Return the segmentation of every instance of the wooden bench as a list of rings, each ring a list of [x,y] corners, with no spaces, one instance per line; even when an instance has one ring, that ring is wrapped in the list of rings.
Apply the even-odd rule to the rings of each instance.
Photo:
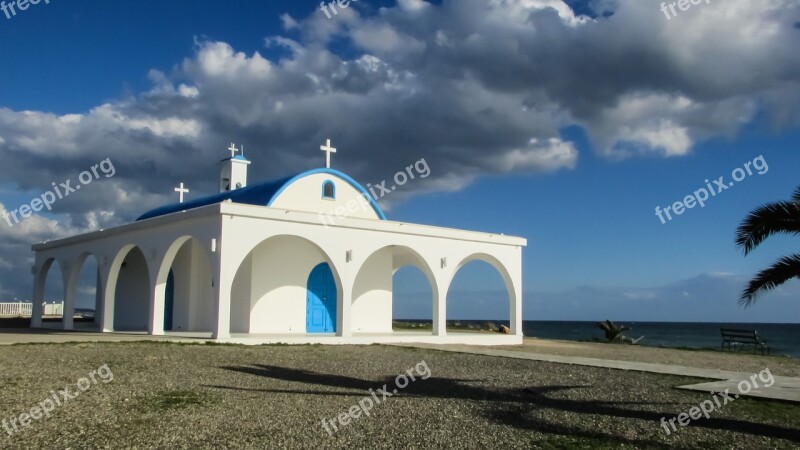
[[[766,341],[760,338],[755,330],[732,329],[726,328],[721,328],[722,342],[722,351],[725,351],[726,344],[730,351],[734,350],[739,351],[746,346],[753,346],[754,354],[758,348],[760,350],[762,355],[769,355],[769,347]],[[739,344],[738,349],[735,344]]]

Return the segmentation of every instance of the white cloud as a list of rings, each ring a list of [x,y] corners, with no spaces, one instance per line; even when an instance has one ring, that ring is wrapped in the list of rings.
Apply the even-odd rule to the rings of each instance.
[[[599,153],[611,157],[646,155],[678,157],[692,152],[697,143],[714,136],[731,135],[762,112],[780,124],[800,124],[800,55],[796,50],[800,15],[799,0],[729,0],[710,4],[667,22],[655,4],[639,0],[595,1],[592,6],[610,16],[579,17],[561,0],[446,0],[439,6],[420,0],[401,0],[394,6],[375,10],[353,5],[331,21],[316,9],[306,18],[280,17],[290,36],[269,36],[263,42],[286,53],[270,61],[260,51],[246,53],[223,41],[197,41],[195,52],[166,72],[155,69],[148,73],[153,89],[95,106],[86,113],[62,114],[0,108],[0,176],[13,190],[36,194],[108,157],[114,161],[118,174],[58,203],[52,217],[31,219],[3,235],[19,244],[3,256],[14,264],[29,258],[31,241],[128,221],[150,208],[173,200],[172,189],[180,180],[191,186],[193,195],[214,192],[215,163],[231,140],[247,146],[253,180],[277,177],[319,165],[322,160],[317,148],[324,138],[332,137],[339,150],[335,164],[362,181],[381,180],[424,156],[433,175],[396,196],[396,202],[420,192],[461,189],[482,175],[515,172],[539,173],[573,169],[580,160],[576,146],[561,134],[565,126],[582,125]]]
[[[656,293],[647,291],[632,291],[630,292],[624,292],[622,295],[626,298],[632,300],[652,300],[657,298]]]
[[[289,31],[298,28],[298,22],[287,13],[283,13],[280,17],[283,26],[285,30]]]
[[[523,148],[516,148],[497,159],[497,165],[505,171],[527,171],[532,170],[553,171],[564,168],[572,169],[576,166],[578,158],[578,152],[573,143],[564,141],[559,138],[551,138],[542,142],[536,138],[531,138],[527,146]]]

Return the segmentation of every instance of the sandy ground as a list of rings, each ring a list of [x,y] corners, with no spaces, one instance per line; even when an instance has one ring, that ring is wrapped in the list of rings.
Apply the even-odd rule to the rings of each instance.
[[[704,350],[698,351],[617,344],[549,340],[533,338],[525,338],[523,346],[501,346],[496,348],[516,351],[541,353],[564,356],[574,356],[627,361],[676,365],[709,369],[716,369],[755,373],[768,367],[773,375],[800,377],[800,360],[786,357],[753,355],[744,352],[738,353]]]

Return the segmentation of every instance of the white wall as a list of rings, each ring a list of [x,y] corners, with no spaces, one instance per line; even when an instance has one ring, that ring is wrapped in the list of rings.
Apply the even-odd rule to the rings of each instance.
[[[198,241],[192,239],[192,281],[192,302],[190,324],[190,330],[195,331],[212,331],[213,325],[215,315],[214,310],[214,295],[213,278],[210,263],[207,258],[205,251]]]
[[[335,222],[337,219],[348,217],[374,219],[380,218],[370,205],[368,200],[355,188],[346,181],[332,174],[316,173],[299,179],[290,184],[272,203],[272,208],[279,208],[319,213]],[[322,183],[330,179],[335,185],[335,200],[322,198]]]
[[[177,331],[185,331],[189,328],[191,291],[191,244],[188,242],[181,247],[177,254],[171,268],[174,278],[174,298],[172,324],[172,330]]]
[[[356,333],[392,333],[392,299],[393,249],[388,246],[369,257],[360,270],[355,280],[353,288],[352,323],[352,331]]]
[[[252,302],[251,296],[252,284],[252,255],[248,255],[241,264],[236,273],[232,284],[231,295],[231,306],[230,331],[234,333],[250,333],[250,314]]]
[[[213,323],[213,301],[212,278],[209,263],[204,250],[196,240],[192,239],[184,244],[176,256],[172,266],[175,280],[173,315],[173,331],[210,331]]]

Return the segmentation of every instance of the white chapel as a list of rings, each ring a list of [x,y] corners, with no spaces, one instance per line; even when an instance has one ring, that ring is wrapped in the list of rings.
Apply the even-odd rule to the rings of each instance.
[[[367,190],[346,174],[330,168],[331,153],[336,152],[329,142],[320,148],[326,152],[326,166],[277,180],[248,184],[248,159],[231,144],[231,156],[220,162],[219,193],[184,202],[185,186],[179,186],[180,202],[146,212],[133,223],[34,245],[33,305],[42,304],[45,281],[52,266],[60,268],[64,292],[63,329],[72,330],[79,273],[90,254],[98,261],[95,319],[101,332],[145,332],[152,335],[178,334],[238,343],[311,343],[356,344],[417,342],[426,343],[515,344],[522,343],[522,249],[527,245],[524,238],[389,221]],[[463,265],[476,260],[484,261],[496,269],[506,284],[510,315],[510,334],[465,332],[456,333],[446,330],[447,293],[454,276]],[[432,289],[433,332],[393,331],[393,273],[407,265],[417,266],[426,277]],[[42,309],[33,307],[32,327],[42,327]]]

